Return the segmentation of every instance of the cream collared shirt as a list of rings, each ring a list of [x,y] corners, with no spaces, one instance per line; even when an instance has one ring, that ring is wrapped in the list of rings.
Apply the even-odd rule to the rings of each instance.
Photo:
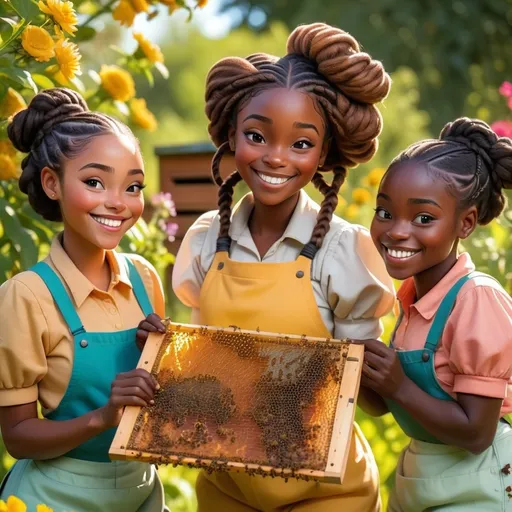
[[[358,339],[377,338],[383,333],[379,319],[392,309],[394,302],[394,291],[392,281],[388,275],[382,259],[375,248],[367,230],[360,226],[351,224],[334,215],[329,229],[322,246],[313,259],[311,278],[314,296],[325,325],[334,337]],[[230,232],[232,240],[230,256],[233,260],[247,262],[288,262],[297,258],[302,248],[310,239],[320,207],[302,190],[298,203],[285,232],[261,259],[250,232],[248,222],[253,206],[252,194],[248,194],[234,207]],[[214,258],[219,227],[218,211],[212,211],[203,215],[191,226],[182,243],[174,265],[172,281],[175,294],[186,305],[193,308],[192,323],[199,323],[199,301],[201,286]]]
[[[71,374],[74,351],[73,339],[48,289],[40,277],[33,272],[27,271],[14,276],[0,287],[0,406],[18,405],[39,400],[46,411],[55,409],[61,400],[68,385]],[[62,247],[58,237],[52,243],[49,256],[45,260],[58,274],[70,296],[85,329],[89,331],[110,332],[136,327],[144,316],[134,295],[126,269],[115,252],[109,250],[106,256],[112,272],[111,284],[106,292],[98,289],[79,271]],[[139,273],[156,313],[163,317],[165,302],[161,282],[153,266],[139,255],[128,255]]]

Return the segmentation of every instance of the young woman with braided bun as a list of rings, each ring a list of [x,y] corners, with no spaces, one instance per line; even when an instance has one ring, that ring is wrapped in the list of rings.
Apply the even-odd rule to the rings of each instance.
[[[459,241],[468,238],[478,224],[485,225],[500,215],[506,204],[504,189],[512,189],[512,140],[498,137],[483,121],[460,118],[444,127],[439,138],[413,144],[392,162],[380,185],[371,234],[391,276],[404,281],[398,293],[401,311],[390,349],[376,340],[367,340],[362,383],[382,396],[380,413],[391,411],[402,428],[412,439],[399,460],[394,488],[388,510],[395,512],[432,510],[490,512],[512,511],[510,492],[512,477],[506,465],[512,463],[512,429],[509,422],[512,409],[512,300],[500,284],[488,275],[476,272],[468,253],[460,253]]]
[[[154,311],[164,314],[164,299],[160,281],[152,265],[137,255],[121,255],[114,251],[122,237],[138,220],[143,210],[144,167],[137,140],[125,125],[106,115],[89,111],[83,98],[72,90],[56,88],[38,92],[27,108],[16,115],[7,129],[9,137],[16,148],[25,153],[19,185],[35,211],[48,220],[62,222],[63,230],[53,241],[48,257],[29,270],[16,275],[0,286],[0,423],[3,441],[10,454],[18,460],[0,487],[0,499],[14,495],[22,499],[31,511],[41,502],[56,511],[160,511],[164,509],[163,490],[154,467],[147,464],[109,461],[108,451],[125,405],[150,405],[157,385],[148,372],[135,369],[140,355],[135,338],[136,325]],[[37,402],[41,403],[44,419],[38,417]]]
[[[286,56],[280,58],[262,54],[222,59],[212,67],[207,78],[206,107],[211,137],[218,149],[212,163],[212,172],[219,189],[219,210],[202,215],[189,230],[178,253],[173,274],[173,288],[182,302],[193,308],[193,322],[217,326],[235,325],[247,329],[323,337],[364,339],[381,335],[380,317],[391,309],[393,302],[392,284],[366,230],[332,215],[337,203],[337,194],[348,168],[371,159],[375,152],[382,122],[375,104],[387,96],[390,81],[381,64],[362,51],[355,39],[344,31],[320,23],[298,27],[289,37]],[[197,482],[198,510],[226,512],[263,511],[380,511],[377,467],[367,443],[356,424],[350,446],[347,471],[342,486],[233,473],[201,473]],[[219,172],[220,160],[225,153],[234,153],[237,169],[224,181]],[[233,187],[243,179],[251,190],[232,211]],[[325,197],[320,207],[302,189],[312,181]],[[141,324],[140,338],[143,342],[147,332],[160,325],[155,317]],[[324,171],[334,174],[330,186],[323,178]]]

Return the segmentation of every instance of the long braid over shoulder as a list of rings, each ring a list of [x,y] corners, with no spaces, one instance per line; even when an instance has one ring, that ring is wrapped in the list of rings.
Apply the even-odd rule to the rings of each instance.
[[[348,168],[371,159],[377,148],[382,122],[380,114],[374,104],[384,99],[389,92],[390,80],[381,63],[362,52],[356,40],[346,32],[322,23],[298,26],[291,34],[287,43],[287,54],[281,58],[264,54],[254,54],[246,58],[230,57],[221,60],[212,67],[207,77],[206,92],[206,111],[209,121],[209,133],[218,150],[212,161],[212,172],[215,182],[219,185],[220,237],[227,237],[229,233],[233,187],[242,179],[236,170],[224,182],[219,173],[219,166],[222,155],[229,151],[228,133],[237,113],[252,97],[269,88],[286,88],[304,91],[314,99],[325,119],[331,141],[322,171],[332,171],[334,176],[331,185],[327,185],[320,171],[315,174],[313,182],[324,196],[311,241],[317,248],[321,246],[337,204],[337,194],[344,181]]]

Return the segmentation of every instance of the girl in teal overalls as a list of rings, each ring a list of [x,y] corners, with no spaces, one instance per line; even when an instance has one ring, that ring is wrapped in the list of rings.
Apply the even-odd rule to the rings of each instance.
[[[366,341],[362,385],[376,391],[374,413],[391,412],[411,441],[401,455],[396,472],[396,484],[389,501],[389,511],[417,512],[427,510],[491,512],[512,511],[510,464],[512,460],[512,430],[506,417],[512,410],[512,299],[492,277],[477,272],[468,254],[458,254],[458,241],[468,237],[478,224],[485,225],[500,215],[506,203],[503,188],[512,188],[512,140],[499,137],[484,122],[462,118],[446,125],[438,139],[422,141],[411,146],[392,162],[380,185],[371,233],[392,277],[404,281],[398,293],[401,314],[389,348],[374,339]]]
[[[19,184],[34,210],[48,220],[63,222],[63,232],[54,240],[48,258],[4,283],[0,290],[0,424],[6,449],[18,460],[2,484],[0,498],[6,500],[11,494],[21,498],[32,512],[41,502],[56,511],[162,511],[164,506],[162,488],[154,466],[133,462],[110,462],[108,451],[125,405],[151,405],[157,384],[147,372],[135,369],[140,353],[135,342],[136,324],[155,309],[163,314],[163,296],[159,280],[152,266],[140,257],[119,255],[114,251],[123,235],[136,223],[143,211],[143,164],[137,141],[126,126],[108,116],[88,111],[85,101],[75,92],[65,89],[50,89],[37,94],[27,109],[17,114],[8,128],[9,138],[18,150],[28,153],[22,164],[22,173]],[[46,419],[39,419],[37,411],[38,400]]]

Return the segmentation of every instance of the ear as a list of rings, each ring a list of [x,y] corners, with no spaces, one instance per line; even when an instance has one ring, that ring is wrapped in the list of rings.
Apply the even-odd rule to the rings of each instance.
[[[466,239],[475,229],[477,225],[478,217],[478,212],[476,206],[472,206],[460,212],[459,223],[458,238],[462,239]]]
[[[322,145],[322,150],[320,155],[319,164],[320,169],[324,165],[330,146],[331,142],[331,138],[327,138],[329,139],[325,139]]]
[[[236,148],[235,142],[236,138],[236,131],[235,127],[231,124],[229,127],[228,132],[228,138],[230,150],[234,153]]]
[[[53,200],[57,200],[61,199],[62,194],[60,181],[58,176],[56,172],[48,167],[44,167],[41,172],[41,179],[42,187],[48,197]]]

